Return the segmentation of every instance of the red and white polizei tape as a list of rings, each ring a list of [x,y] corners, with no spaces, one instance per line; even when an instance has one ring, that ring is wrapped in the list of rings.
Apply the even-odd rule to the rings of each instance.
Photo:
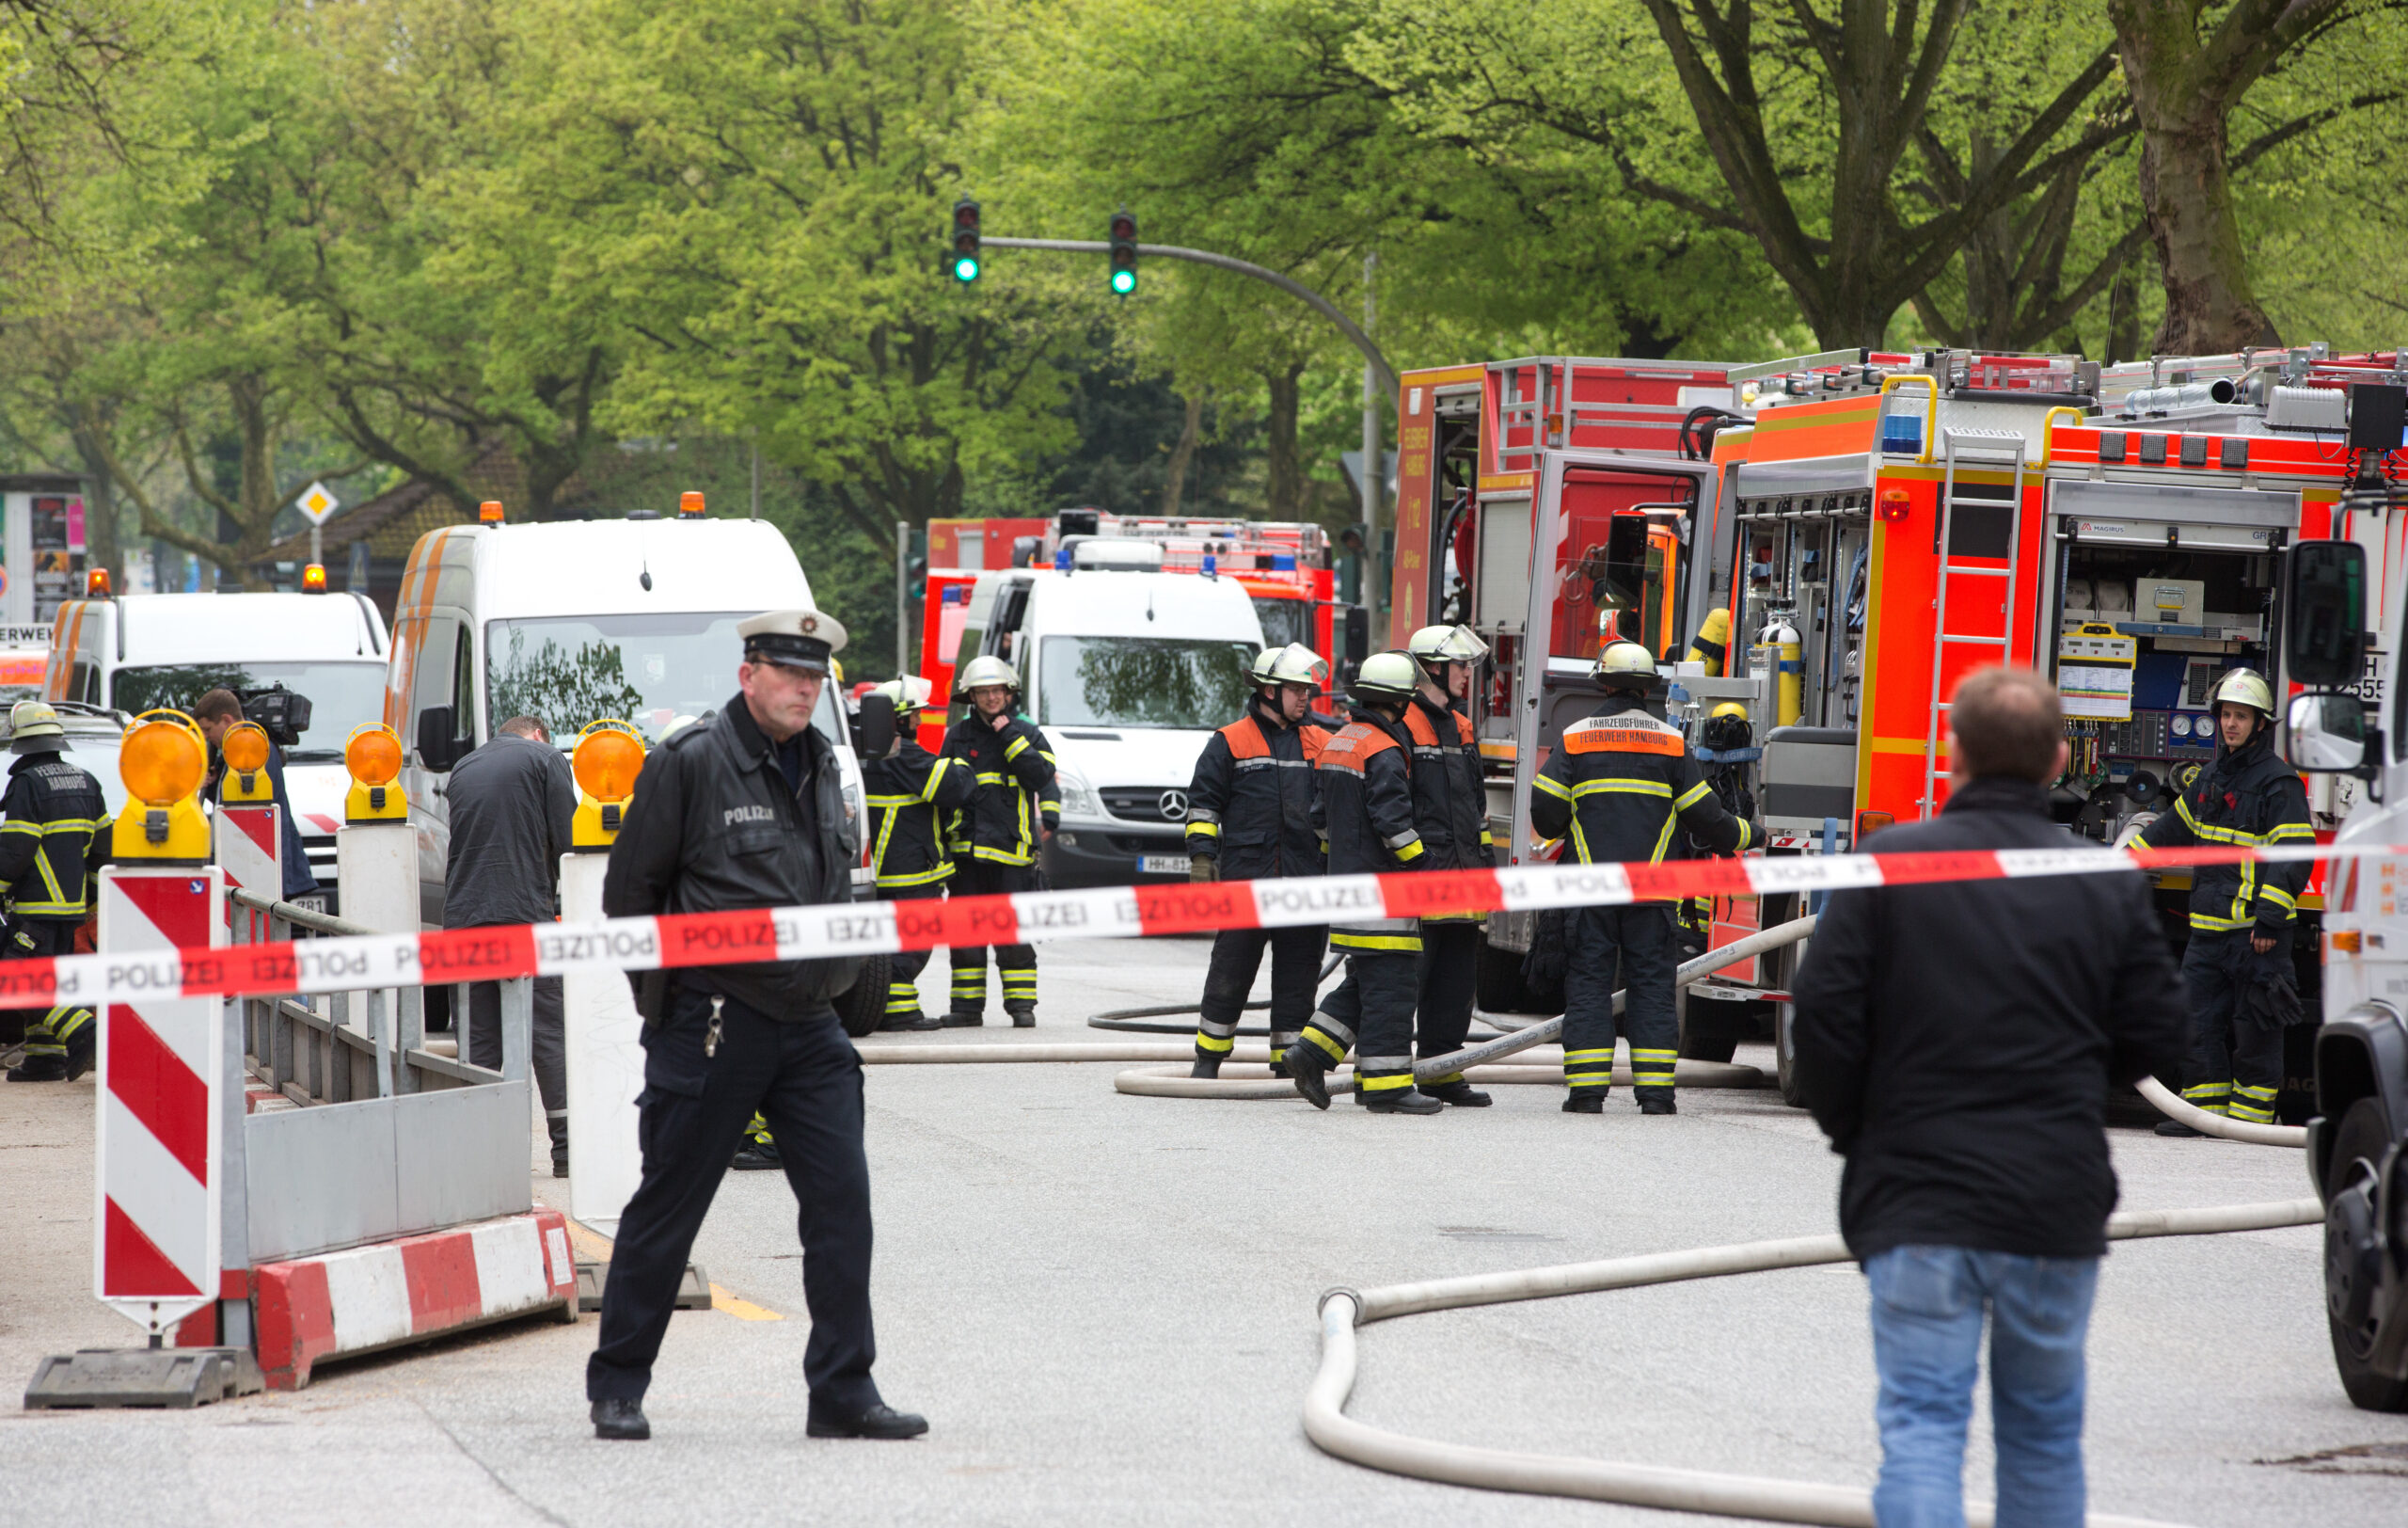
[[[1261,880],[796,907],[236,946],[0,962],[0,1008],[140,1001],[146,998],[327,992],[522,977],[868,955],[940,946],[988,946],[1076,938],[1117,938],[1499,911],[1530,911],[1705,896],[1760,895],[2234,864],[2408,857],[2408,846],[2321,844],[2262,849],[2111,850],[2093,848],[1815,855]]]

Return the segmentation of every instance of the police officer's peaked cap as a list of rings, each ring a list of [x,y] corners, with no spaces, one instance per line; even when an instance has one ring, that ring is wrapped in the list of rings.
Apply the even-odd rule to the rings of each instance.
[[[832,654],[843,649],[848,640],[845,629],[834,617],[811,608],[767,612],[739,623],[738,632],[744,642],[744,656],[748,661],[766,662],[827,675],[832,668]]]

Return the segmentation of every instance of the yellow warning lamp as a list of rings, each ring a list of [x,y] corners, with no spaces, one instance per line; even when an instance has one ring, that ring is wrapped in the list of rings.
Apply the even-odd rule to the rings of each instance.
[[[119,862],[140,860],[204,863],[210,858],[210,834],[197,797],[207,771],[208,750],[204,737],[190,718],[181,711],[163,708],[143,712],[124,735],[119,749],[119,774],[131,799],[114,822],[111,839],[112,857]]]
[[[105,599],[112,596],[110,576],[106,567],[93,567],[87,571],[86,595],[90,598]]]
[[[702,492],[689,490],[681,493],[678,511],[679,519],[705,517],[705,496]]]
[[[572,851],[578,852],[607,851],[615,841],[645,758],[646,747],[641,733],[626,722],[605,718],[582,729],[572,751],[572,769],[581,795],[572,821]]]
[[[500,525],[504,519],[504,509],[500,501],[484,501],[479,505],[479,523],[485,525]]]
[[[266,804],[273,800],[272,785],[266,772],[271,743],[266,732],[257,724],[246,722],[235,724],[227,733],[219,747],[228,770],[221,784],[220,800],[222,804],[249,803]]]
[[[344,765],[353,781],[345,800],[346,823],[407,822],[407,808],[404,794],[396,784],[403,758],[401,741],[393,729],[381,724],[364,724],[353,729],[344,745]]]
[[[306,594],[325,594],[327,587],[326,572],[323,565],[314,563],[304,565],[300,581],[300,591]]]

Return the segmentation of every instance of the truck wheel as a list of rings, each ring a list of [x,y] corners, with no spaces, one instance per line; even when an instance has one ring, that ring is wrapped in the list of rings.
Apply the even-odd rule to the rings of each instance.
[[[1794,1035],[1795,1003],[1782,1002],[1775,1005],[1775,1043],[1777,1058],[1777,1082],[1782,1101],[1791,1106],[1802,1108],[1807,1106],[1796,1074]]]
[[[1722,1062],[1732,1061],[1738,1043],[1737,1031],[1747,1021],[1745,1003],[1722,999],[1699,997],[1692,994],[1686,995],[1682,1008],[1678,1052],[1680,1058]]]
[[[2336,1135],[2328,1180],[2334,1189],[2325,1208],[2325,1288],[2331,1343],[2339,1377],[2352,1403],[2364,1410],[2408,1412],[2408,1377],[2395,1377],[2376,1372],[2368,1363],[2384,1322],[2408,1320],[2408,1310],[2380,1310],[2377,1183],[2375,1172],[2391,1142],[2389,1122],[2380,1099],[2367,1096],[2350,1106]]]
[[[1478,950],[1475,979],[1475,995],[1478,1007],[1487,1012],[1551,1014],[1561,1010],[1542,1004],[1522,978],[1523,952],[1488,945],[1483,935]]]
[[[833,1002],[845,1032],[857,1040],[874,1032],[883,1020],[890,981],[890,960],[885,954],[862,958],[854,985]]]

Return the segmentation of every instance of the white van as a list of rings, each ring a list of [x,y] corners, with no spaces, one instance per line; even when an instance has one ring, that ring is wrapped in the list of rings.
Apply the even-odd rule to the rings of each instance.
[[[43,683],[44,697],[135,713],[161,706],[188,708],[209,689],[257,690],[280,685],[311,702],[311,724],[285,752],[288,794],[312,873],[321,886],[319,904],[330,905],[336,882],[334,835],[341,824],[349,780],[341,762],[342,744],[353,727],[380,719],[390,652],[386,625],[372,602],[357,593],[221,593],[148,594],[67,601],[56,616]]]
[[[398,599],[383,714],[404,743],[403,781],[420,842],[421,915],[429,926],[440,926],[449,831],[443,783],[453,760],[490,739],[496,725],[522,713],[540,718],[564,751],[586,724],[608,717],[631,722],[653,742],[737,693],[738,622],[766,611],[809,604],[811,588],[786,538],[769,522],[686,517],[669,519],[641,512],[619,520],[459,526],[427,533],[411,550]],[[815,723],[837,747],[848,811],[861,821],[861,783],[835,683],[826,686]],[[867,869],[855,867],[856,885],[867,885]]]
[[[1232,579],[1090,566],[1072,571],[1013,568],[982,575],[974,586],[954,671],[978,655],[1001,656],[1020,671],[1026,711],[1045,733],[1056,754],[1061,827],[1042,853],[1050,883],[1062,887],[1143,883],[1187,878],[1183,823],[1196,763],[1211,733],[1244,713],[1248,667],[1263,645],[1262,629],[1250,594]],[[948,720],[958,720],[966,708],[956,702]]]

